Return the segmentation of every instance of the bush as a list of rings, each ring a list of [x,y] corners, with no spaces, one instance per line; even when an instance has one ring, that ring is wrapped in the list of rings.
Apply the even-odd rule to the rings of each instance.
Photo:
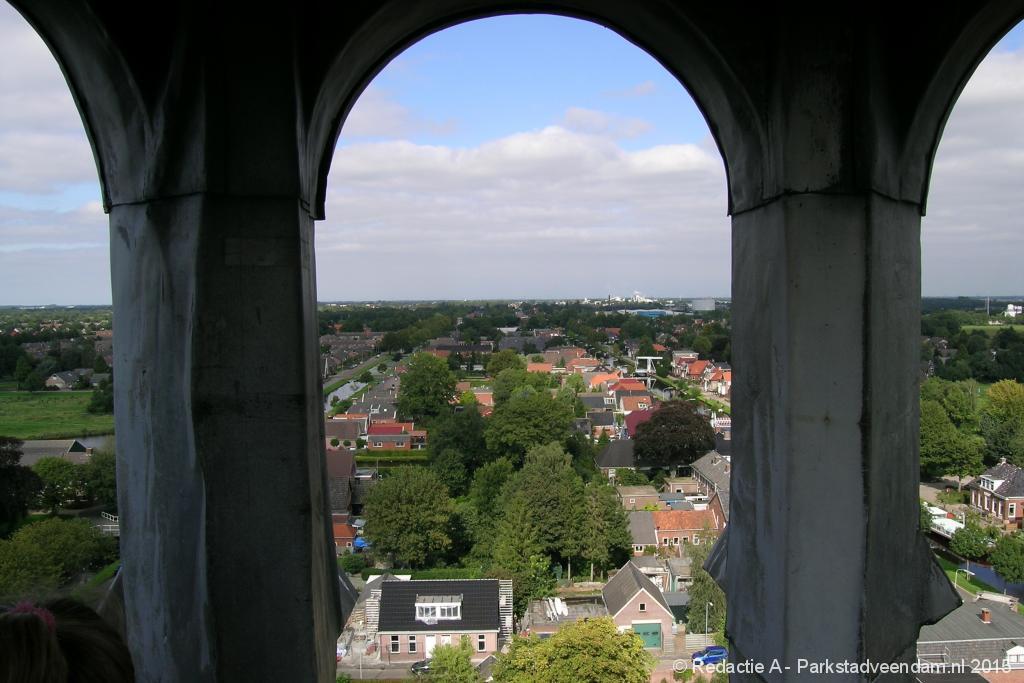
[[[362,572],[367,566],[365,556],[361,554],[350,553],[346,553],[338,557],[338,564],[341,569],[350,574],[356,574]]]

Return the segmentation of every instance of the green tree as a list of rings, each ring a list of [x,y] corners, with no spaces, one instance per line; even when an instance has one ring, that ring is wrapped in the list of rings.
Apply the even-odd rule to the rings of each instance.
[[[54,513],[67,503],[76,499],[82,489],[82,479],[83,473],[79,466],[61,458],[49,457],[43,458],[36,462],[32,469],[38,476],[42,485],[39,496],[40,506]]]
[[[642,462],[671,467],[687,466],[715,446],[714,433],[708,421],[698,413],[693,402],[676,400],[665,403],[656,411],[649,420],[638,427],[635,439],[635,453],[638,461]]]
[[[468,475],[463,454],[454,448],[448,448],[431,457],[430,468],[447,488],[451,495],[458,496],[464,494],[468,483]]]
[[[33,365],[29,355],[23,354],[18,357],[13,375],[13,377],[18,383],[20,387],[27,377],[33,371]]]
[[[364,533],[378,552],[392,555],[397,563],[418,568],[430,565],[443,555],[452,543],[449,528],[454,510],[453,503],[445,486],[434,472],[421,466],[400,468],[373,487],[368,495],[365,507],[367,522]]]
[[[920,509],[919,526],[921,530],[925,532],[929,531],[931,527],[932,515],[928,510],[928,506],[926,502],[922,500],[920,503]]]
[[[554,441],[561,441],[570,435],[573,422],[573,413],[565,404],[554,399],[547,393],[514,395],[504,403],[497,405],[486,427],[485,438],[489,451],[508,456],[514,463],[521,462],[526,452],[532,447]]]
[[[22,528],[13,535],[11,541],[19,551],[30,547],[41,549],[47,559],[47,565],[57,566],[62,581],[67,581],[84,572],[102,567],[116,558],[116,542],[113,538],[105,536],[85,519],[65,519],[54,517],[30,524]]]
[[[491,377],[495,377],[501,372],[506,369],[526,369],[526,364],[525,359],[512,349],[505,349],[491,355],[486,367],[487,372]]]
[[[1024,583],[1024,538],[1018,533],[1001,536],[996,542],[990,556],[990,560],[997,573],[1005,580],[1010,583]]]
[[[504,499],[501,514],[493,533],[493,575],[513,581],[514,610],[517,616],[522,616],[530,601],[550,595],[555,586],[555,579],[551,571],[551,561],[545,553],[539,523],[525,498],[513,496]]]
[[[548,639],[515,637],[508,653],[499,655],[494,670],[494,681],[501,683],[532,683],[539,680],[551,683],[603,683],[610,680],[625,683],[647,683],[656,661],[646,650],[640,637],[630,630],[620,632],[610,616],[583,620],[566,625]]]
[[[495,405],[500,405],[508,401],[512,396],[527,393],[534,393],[544,391],[548,388],[549,379],[546,375],[539,373],[531,373],[519,368],[507,368],[498,373],[492,382]]]
[[[920,425],[919,429],[920,449],[920,465],[922,478],[933,480],[943,475],[952,463],[952,455],[961,445],[963,438],[951,421],[940,403],[932,399],[922,399],[920,406]]]
[[[989,538],[976,522],[968,518],[965,526],[954,533],[950,541],[950,549],[955,553],[968,560],[978,560],[984,557],[989,551],[988,543]]]
[[[473,650],[468,637],[462,636],[458,645],[440,645],[434,648],[431,657],[430,680],[440,683],[476,683],[482,680],[472,662]]]
[[[484,431],[486,426],[486,421],[475,408],[449,413],[444,413],[432,421],[429,426],[430,449],[434,452],[441,452],[447,449],[457,450],[464,457],[463,464],[469,472],[473,472],[488,460]]]
[[[377,369],[379,373],[383,373],[387,371],[387,367],[388,367],[386,362],[380,362],[382,363],[378,364]]]
[[[632,486],[647,485],[651,483],[646,475],[640,471],[627,468],[616,468],[615,475],[616,484],[622,486]]]
[[[1002,380],[992,385],[986,394],[987,402],[981,413],[980,428],[986,444],[985,456],[991,463],[1003,458],[1018,466],[1024,466],[1024,384],[1011,380]]]
[[[357,381],[363,384],[370,384],[373,380],[373,376],[370,370],[364,370],[358,375]]]
[[[12,540],[0,540],[0,601],[7,602],[33,597],[41,597],[51,594],[60,584],[60,566],[43,549],[32,545],[17,544]]]
[[[398,399],[398,409],[400,414],[406,417],[417,419],[436,416],[449,409],[450,404],[455,394],[456,378],[444,360],[427,353],[417,353],[409,360],[407,372],[403,374]]]
[[[30,372],[29,372],[23,381],[19,383],[19,388],[26,391],[33,392],[45,390],[45,379],[43,374],[38,369],[34,369]]]
[[[512,475],[514,470],[511,461],[506,458],[500,458],[482,466],[474,473],[469,491],[469,497],[474,506],[481,515],[488,519],[493,519],[498,514],[500,507],[500,494],[504,485]]]
[[[29,508],[37,499],[41,484],[39,477],[30,468],[20,465],[23,441],[10,437],[0,436],[0,538],[5,537],[26,515]]]
[[[615,566],[622,566],[628,557],[632,542],[628,526],[628,518],[613,488],[606,483],[597,481],[587,484],[585,494],[585,511],[581,542],[581,557],[590,564],[590,581],[594,580],[595,567],[602,570]]]
[[[110,510],[117,511],[116,457],[114,453],[99,451],[92,453],[89,461],[84,467],[84,478],[86,491],[91,498],[100,503]]]
[[[571,458],[558,443],[551,443],[533,448],[526,455],[523,468],[507,482],[502,492],[505,517],[520,509],[530,511],[542,553],[569,561],[568,573],[571,579],[571,560],[582,552],[584,520],[586,511],[583,482],[572,466]]]
[[[93,364],[93,369],[94,373],[105,374],[110,372],[110,368],[102,355],[96,354]]]
[[[726,612],[726,602],[724,593],[703,566],[714,544],[714,534],[707,530],[697,535],[701,542],[685,546],[685,551],[690,560],[693,581],[689,589],[690,601],[687,622],[687,631],[691,633],[708,633],[720,631],[724,628]],[[705,616],[707,616],[707,631],[705,631]]]
[[[99,384],[93,391],[87,411],[94,414],[113,413],[114,407],[114,399],[113,394],[114,390],[112,376],[102,380]]]

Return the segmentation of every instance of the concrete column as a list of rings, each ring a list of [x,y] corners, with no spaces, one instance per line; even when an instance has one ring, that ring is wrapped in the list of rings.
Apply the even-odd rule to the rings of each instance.
[[[115,320],[115,407],[127,633],[141,681],[334,680],[337,582],[326,512],[311,220],[295,199],[198,194],[113,207],[111,214],[112,267]]]
[[[916,640],[919,624],[934,620],[959,603],[918,532],[918,384],[920,265],[918,206],[867,192],[859,194],[808,193],[783,196],[733,218],[733,274],[734,456],[730,526],[715,568],[730,601],[727,628],[735,661],[750,658],[770,667],[777,660],[783,669],[737,680],[795,680],[799,661],[895,662]],[[872,680],[874,676],[832,674],[827,680]]]

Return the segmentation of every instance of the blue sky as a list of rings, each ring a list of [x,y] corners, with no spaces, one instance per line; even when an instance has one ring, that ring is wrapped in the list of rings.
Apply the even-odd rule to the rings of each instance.
[[[728,296],[730,284],[730,239],[723,165],[702,116],[682,86],[650,56],[602,26],[547,15],[518,15],[470,22],[429,36],[402,53],[380,73],[357,103],[341,134],[328,186],[327,219],[316,226],[319,300],[439,298],[558,298],[640,293],[657,296]],[[107,221],[100,208],[94,161],[73,103],[58,68],[40,40],[8,5],[0,3],[0,304],[107,303],[110,297]],[[1024,215],[1024,69],[1024,28],[1018,26],[984,61],[952,114],[936,160],[927,218],[922,223],[923,290],[926,295],[1014,293],[1024,290],[1018,267],[1024,239],[1018,216]]]

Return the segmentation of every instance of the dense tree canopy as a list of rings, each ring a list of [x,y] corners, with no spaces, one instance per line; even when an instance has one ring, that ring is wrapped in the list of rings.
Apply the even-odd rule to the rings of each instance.
[[[32,468],[41,482],[39,497],[40,506],[53,512],[73,501],[80,496],[83,490],[83,473],[79,466],[61,458],[53,457],[39,459]]]
[[[10,437],[0,436],[0,538],[6,535],[25,517],[30,506],[35,502],[42,484],[38,476],[30,468],[20,465],[22,441]]]
[[[635,451],[638,461],[661,466],[676,467],[687,466],[715,446],[714,433],[707,419],[697,413],[696,405],[689,401],[669,401],[656,410],[650,420],[638,426],[635,441]]]
[[[372,543],[376,552],[392,555],[397,563],[414,568],[428,566],[440,558],[451,545],[450,526],[454,508],[445,486],[434,472],[423,466],[399,467],[370,490],[365,506],[366,524],[365,535]]]
[[[1011,380],[1003,380],[992,385],[987,392],[987,403],[981,412],[980,429],[985,441],[985,453],[988,460],[992,463],[1003,457],[1015,465],[1024,467],[1024,384]]]
[[[610,616],[579,621],[566,625],[548,639],[515,637],[507,654],[499,655],[494,671],[494,681],[502,683],[532,683],[539,680],[551,683],[603,683],[610,680],[625,683],[647,683],[656,660],[645,650],[642,639],[630,630],[620,632]]]
[[[441,683],[477,683],[482,680],[472,661],[473,649],[467,636],[462,636],[457,644],[436,646],[432,652],[429,679]]]
[[[693,576],[693,582],[689,589],[690,601],[687,622],[687,631],[691,633],[717,632],[724,629],[726,613],[726,599],[724,593],[703,566],[713,546],[714,536],[709,530],[697,535],[701,542],[687,545],[685,551],[690,560]],[[705,621],[708,625],[705,632]]]
[[[521,356],[513,349],[505,349],[491,355],[486,367],[487,372],[490,376],[494,377],[504,370],[509,369],[526,369],[526,363],[525,358]]]
[[[570,406],[553,398],[548,393],[517,394],[495,408],[485,432],[486,445],[494,453],[507,456],[515,463],[519,463],[530,448],[555,441],[563,441],[571,432],[573,421],[573,412]]]
[[[990,560],[997,573],[1005,580],[1010,583],[1024,583],[1024,538],[1019,532],[1011,535],[1004,535],[997,540],[990,556]]]
[[[414,354],[408,364],[408,370],[402,375],[401,388],[398,399],[398,411],[402,416],[414,419],[437,416],[448,409],[455,394],[456,379],[445,361],[427,353]]]

